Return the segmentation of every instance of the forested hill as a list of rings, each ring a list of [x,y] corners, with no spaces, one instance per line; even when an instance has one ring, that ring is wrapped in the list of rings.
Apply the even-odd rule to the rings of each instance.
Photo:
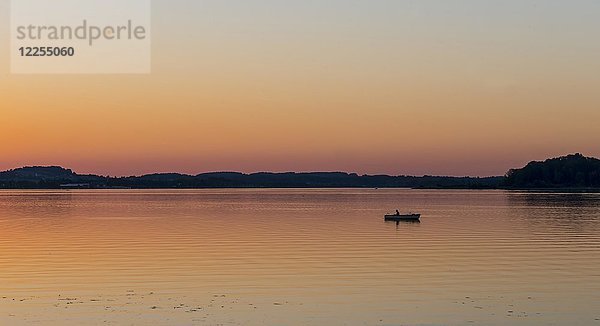
[[[402,188],[447,188],[470,189],[484,189],[497,188],[503,181],[503,177],[475,178],[468,177],[408,176],[364,175],[336,172],[296,173],[263,173],[245,174],[233,172],[211,173],[192,175],[173,173],[126,177],[109,177],[94,175],[81,175],[60,167],[26,167],[0,173],[0,188],[9,189],[49,189],[72,188],[132,188],[137,189],[160,188],[181,188],[186,189],[201,188],[337,188],[373,188],[377,187]]]
[[[600,188],[600,160],[594,158],[586,157],[580,154],[574,154],[572,155],[551,159],[541,162],[532,162],[526,165],[524,168],[511,170],[506,174],[504,185],[509,188]]]

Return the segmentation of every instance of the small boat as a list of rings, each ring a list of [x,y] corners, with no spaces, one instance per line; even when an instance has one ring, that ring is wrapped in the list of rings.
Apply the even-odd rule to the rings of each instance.
[[[410,213],[412,214],[401,214],[385,215],[385,220],[388,221],[419,221],[421,216],[421,214],[414,214]]]

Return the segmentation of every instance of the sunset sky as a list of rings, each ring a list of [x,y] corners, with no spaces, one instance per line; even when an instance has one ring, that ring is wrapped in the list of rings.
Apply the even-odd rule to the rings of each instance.
[[[0,1],[0,170],[27,165],[61,165],[82,173],[126,175],[171,171],[190,173],[231,170],[246,172],[267,171],[345,171],[363,173],[461,175],[498,175],[533,160],[577,152],[600,157],[600,0],[513,0],[413,0],[324,0],[320,1],[250,0],[153,0],[152,73],[147,75],[11,75],[9,53],[9,0]]]

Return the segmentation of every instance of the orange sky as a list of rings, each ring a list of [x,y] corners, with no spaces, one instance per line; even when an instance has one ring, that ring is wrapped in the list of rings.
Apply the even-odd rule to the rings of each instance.
[[[201,6],[193,1],[155,1],[153,21],[152,75],[11,75],[6,51],[0,52],[0,170],[26,165],[62,165],[80,172],[123,175],[162,171],[194,173],[219,170],[256,171],[293,171],[340,170],[365,173],[470,175],[497,175],[532,160],[575,152],[600,156],[600,132],[596,123],[600,120],[600,47],[596,15],[600,6],[588,1],[565,2],[507,1],[504,5],[463,1],[454,7],[435,0],[419,4],[403,2],[346,3],[332,0],[326,4],[299,4],[290,7],[269,2],[252,5],[237,0],[227,4],[209,0]],[[8,19],[8,0],[0,0],[0,21]],[[0,26],[0,43],[8,44],[8,26]]]

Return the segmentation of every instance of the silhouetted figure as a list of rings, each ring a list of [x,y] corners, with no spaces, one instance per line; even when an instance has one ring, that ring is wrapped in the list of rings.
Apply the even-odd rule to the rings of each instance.
[[[400,214],[399,210],[396,210],[396,215],[399,216]]]

